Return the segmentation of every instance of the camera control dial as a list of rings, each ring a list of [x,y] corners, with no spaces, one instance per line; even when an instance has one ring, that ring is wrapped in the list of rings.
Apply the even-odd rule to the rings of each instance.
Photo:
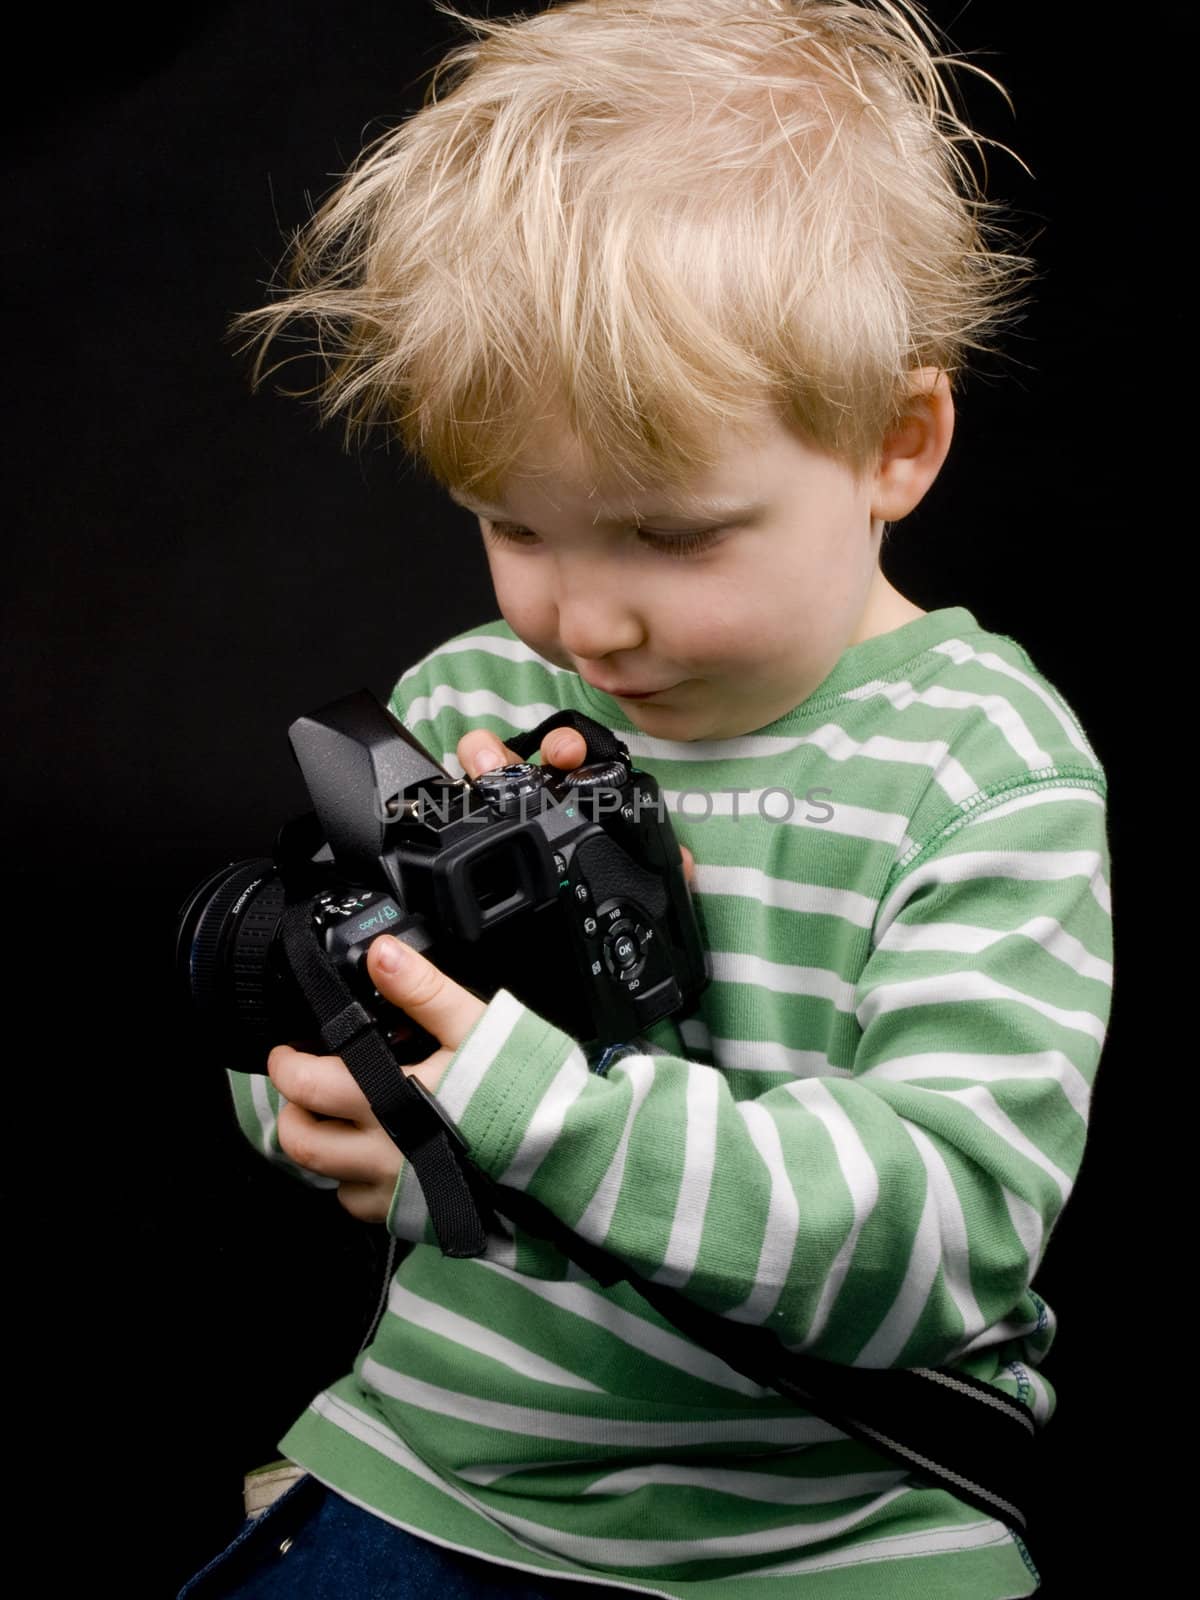
[[[566,787],[582,789],[589,788],[619,788],[629,779],[628,767],[620,760],[595,762],[561,772],[560,780]]]

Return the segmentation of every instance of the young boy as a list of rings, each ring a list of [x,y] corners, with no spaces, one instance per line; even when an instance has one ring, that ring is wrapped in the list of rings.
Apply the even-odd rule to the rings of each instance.
[[[585,1238],[734,1323],[768,1325],[786,1346],[859,1368],[954,1366],[1050,1417],[1056,1398],[1039,1371],[1055,1322],[1031,1283],[1078,1171],[1112,984],[1104,773],[1070,708],[1021,648],[958,606],[926,613],[892,588],[878,565],[883,528],[916,507],[946,458],[953,426],[951,379],[1009,311],[1025,263],[993,248],[925,25],[913,6],[833,0],[579,0],[511,21],[459,18],[479,36],[443,62],[423,110],[372,148],[299,240],[290,298],[241,320],[271,337],[290,316],[316,316],[332,360],[322,402],[358,424],[383,415],[459,503],[478,515],[502,619],[459,634],[402,675],[391,708],[446,766],[473,776],[515,756],[503,742],[566,707],[609,725],[661,784],[691,867],[713,978],[693,1013],[659,1023],[601,1076],[571,1039],[502,990],[486,1003],[392,939],[371,947],[372,980],[442,1045],[414,1070],[460,1129],[478,1167],[536,1198]],[[467,1261],[439,1253],[419,1187],[341,1061],[278,1045],[266,1080],[233,1076],[240,1122],[262,1150],[409,1244],[372,1343],[280,1441],[305,1474],[185,1594],[318,1594],[371,1595],[602,1592],[836,1600],[924,1592],[991,1600],[1034,1593],[1038,1573],[1013,1533],[694,1345],[627,1286],[604,1288],[522,1231]],[[543,741],[545,760],[577,764],[583,741],[560,730]]]

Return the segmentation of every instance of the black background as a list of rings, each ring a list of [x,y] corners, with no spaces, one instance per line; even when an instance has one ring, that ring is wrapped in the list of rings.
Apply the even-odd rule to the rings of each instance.
[[[193,1052],[170,986],[175,912],[194,882],[220,862],[268,852],[278,823],[308,807],[285,737],[294,716],[364,684],[384,697],[404,667],[448,635],[496,615],[475,526],[392,447],[351,456],[305,405],[250,386],[223,333],[235,312],[260,304],[285,241],[369,139],[419,106],[426,75],[456,35],[422,0],[262,1],[161,10],[150,30],[123,12],[92,12],[61,34],[43,23],[23,95],[10,100],[5,180],[11,218],[6,437],[12,516],[4,630],[10,928],[29,963],[9,1010],[30,1041],[14,1057],[10,1199],[30,1289],[16,1386],[34,1433],[83,1497],[110,1505],[107,1558],[134,1569],[121,1593],[166,1596],[239,1526],[242,1471],[277,1456],[276,1439],[317,1390],[348,1368],[375,1305],[379,1241],[335,1204],[267,1168],[235,1131],[219,1066]],[[1111,832],[1118,909],[1134,804],[1121,785],[1122,691],[1134,667],[1129,588],[1154,527],[1130,527],[1112,418],[1112,352],[1132,318],[1111,188],[1127,139],[1107,100],[1111,43],[1037,7],[958,2],[932,5],[931,14],[1011,90],[1015,118],[992,89],[960,80],[975,126],[1017,148],[1033,172],[996,153],[991,192],[1012,202],[1040,266],[1038,297],[1007,345],[963,390],[952,457],[922,507],[890,535],[884,562],[893,583],[925,609],[958,604],[1022,642],[1077,710],[1113,780]],[[1139,1550],[1125,1329],[1114,1286],[1113,1241],[1128,1237],[1130,1166],[1145,1131],[1111,1086],[1130,1064],[1129,989],[1119,985],[1083,1172],[1036,1281],[1061,1321],[1046,1373],[1060,1388],[1060,1409],[1044,1437],[1030,1538],[1050,1600],[1120,1583]]]

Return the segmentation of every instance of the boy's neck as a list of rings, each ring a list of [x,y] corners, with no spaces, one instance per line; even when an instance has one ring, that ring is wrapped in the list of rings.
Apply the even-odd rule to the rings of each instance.
[[[853,635],[847,642],[848,646],[888,633],[926,614],[924,610],[911,602],[897,591],[877,566],[864,611]]]

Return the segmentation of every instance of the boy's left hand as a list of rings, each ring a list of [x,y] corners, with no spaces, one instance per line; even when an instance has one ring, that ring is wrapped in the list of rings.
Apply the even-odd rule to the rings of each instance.
[[[318,1056],[277,1044],[268,1055],[267,1073],[287,1103],[281,1108],[277,1124],[280,1147],[291,1160],[314,1173],[339,1179],[338,1200],[350,1214],[364,1221],[385,1222],[404,1157],[374,1115],[359,1086],[340,1056]],[[422,1061],[404,1064],[402,1070],[435,1093],[454,1054],[486,1009],[486,1002],[448,977],[423,955],[388,935],[374,940],[367,953],[368,974],[382,997],[400,1008],[441,1043],[441,1048]],[[383,957],[397,944],[402,962],[394,972],[383,965]]]

